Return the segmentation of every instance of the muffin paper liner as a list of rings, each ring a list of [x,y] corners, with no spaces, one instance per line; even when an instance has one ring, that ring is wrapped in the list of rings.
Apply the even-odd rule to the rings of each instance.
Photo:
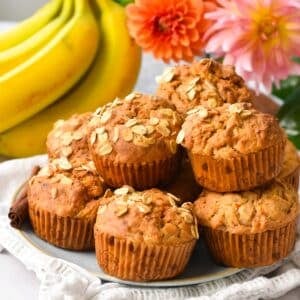
[[[241,191],[251,189],[266,183],[279,174],[283,161],[285,142],[283,142],[262,150],[258,152],[242,155],[240,157],[224,160],[226,159],[217,159],[207,156],[197,154],[189,153],[190,158],[195,178],[199,184],[212,191],[221,192]]]
[[[178,245],[169,245],[165,246],[161,245],[147,245],[142,242],[134,242],[113,236],[109,234],[95,231],[95,243],[96,255],[98,263],[103,270],[110,275],[126,280],[137,281],[151,281],[170,278],[174,277],[182,272],[185,268],[189,260],[196,243],[195,240]]]
[[[295,244],[296,232],[296,220],[283,227],[273,230],[269,230],[261,233],[251,234],[234,234],[221,230],[216,230],[206,227],[203,228],[204,237],[211,254],[216,262],[231,267],[254,267],[270,265],[287,256],[292,250]]]
[[[176,173],[179,167],[181,160],[181,153],[179,152],[176,154],[163,160],[160,160],[147,163],[117,163],[105,157],[94,157],[94,160],[97,170],[102,176],[106,184],[112,187],[117,188],[125,185],[129,185],[139,190],[143,190],[148,188],[155,187],[162,184],[165,185],[172,180],[172,178]]]
[[[284,177],[283,180],[295,188],[296,191],[298,191],[299,187],[299,179],[300,171],[300,167],[297,168],[290,174]]]
[[[30,207],[29,210],[30,219],[35,233],[41,238],[54,245],[63,248],[73,250],[87,250],[94,249],[94,241],[93,228],[95,223],[95,219],[88,219],[90,220],[68,217],[61,217],[38,208],[34,207]]]

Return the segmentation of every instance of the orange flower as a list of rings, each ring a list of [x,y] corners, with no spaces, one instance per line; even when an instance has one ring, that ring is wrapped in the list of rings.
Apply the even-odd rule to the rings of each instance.
[[[126,9],[128,20],[128,26],[131,36],[135,39],[136,43],[146,51],[152,51],[154,56],[168,62],[172,59],[176,61],[183,60],[192,61],[194,56],[202,53],[204,45],[203,36],[210,25],[212,21],[204,19],[204,14],[213,10],[215,6],[214,1],[190,0],[136,0],[134,4],[128,5]]]

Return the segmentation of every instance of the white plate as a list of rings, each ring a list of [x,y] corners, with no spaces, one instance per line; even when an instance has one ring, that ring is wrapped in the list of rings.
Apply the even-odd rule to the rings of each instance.
[[[241,269],[225,267],[215,264],[210,256],[201,238],[197,244],[192,256],[184,272],[175,278],[167,280],[148,282],[136,282],[124,281],[106,274],[98,265],[96,260],[95,253],[91,251],[82,252],[65,250],[54,246],[46,242],[35,235],[30,225],[25,223],[23,230],[17,230],[17,231],[22,239],[38,250],[53,257],[60,258],[75,264],[85,269],[103,280],[127,284],[136,286],[159,287],[166,287],[183,286],[197,284],[222,278],[235,274],[243,270]]]
[[[33,247],[38,249],[44,253],[57,258],[60,258],[75,264],[87,270],[93,274],[104,280],[138,286],[157,287],[169,287],[190,285],[197,284],[222,278],[229,276],[241,271],[243,269],[229,268],[218,265],[214,263],[202,241],[200,241],[197,245],[190,261],[184,272],[179,276],[173,279],[149,282],[136,282],[124,281],[108,275],[98,266],[94,252],[83,252],[71,251],[55,247],[42,240],[34,234],[29,224],[25,229],[19,232],[20,236],[29,243]]]

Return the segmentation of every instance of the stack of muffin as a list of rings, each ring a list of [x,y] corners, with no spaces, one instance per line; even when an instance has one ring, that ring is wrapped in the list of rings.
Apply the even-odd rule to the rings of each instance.
[[[183,271],[199,238],[198,225],[216,262],[234,267],[251,267],[271,264],[287,255],[292,250],[295,240],[295,229],[298,212],[297,188],[299,177],[299,160],[296,150],[286,137],[275,118],[256,110],[252,104],[252,95],[234,69],[209,59],[205,59],[188,66],[179,66],[169,69],[158,78],[159,87],[156,96],[133,93],[122,99],[117,99],[92,113],[74,116],[66,121],[58,121],[46,140],[50,163],[30,180],[28,193],[30,217],[34,230],[40,237],[57,246],[75,250],[95,249],[98,262],[104,271],[111,275],[128,280],[142,281],[164,279],[174,277]]]

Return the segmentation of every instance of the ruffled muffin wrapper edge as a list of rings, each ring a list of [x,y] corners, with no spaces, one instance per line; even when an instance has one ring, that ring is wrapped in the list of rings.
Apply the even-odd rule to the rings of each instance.
[[[212,229],[208,227],[203,227],[203,234],[207,245],[213,258],[216,262],[227,266],[240,268],[266,266],[274,263],[286,257],[292,250],[295,244],[296,232],[296,220],[295,220],[280,228],[273,230],[269,230],[261,233],[249,234],[232,234],[227,231]]]
[[[95,222],[95,219],[87,219],[67,217],[62,217],[57,215],[35,207],[30,206],[29,209],[30,220],[34,231],[39,237],[48,242],[58,247],[73,250],[90,250],[94,249],[94,239],[93,230]]]
[[[199,184],[210,190],[218,192],[228,192],[248,190],[266,183],[278,175],[281,170],[284,152],[285,142],[282,142],[270,147],[255,153],[246,154],[239,157],[225,160],[226,159],[216,159],[212,157],[195,154],[189,152],[189,155],[195,176],[195,178]]]
[[[95,243],[96,255],[99,266],[108,274],[125,280],[136,281],[151,281],[170,278],[174,277],[179,274],[185,269],[196,243],[195,240],[174,246],[170,245],[165,246],[161,245],[147,245],[141,242],[133,242],[126,239],[118,238],[109,234],[98,231],[95,231]]]
[[[117,188],[125,185],[129,185],[139,190],[143,190],[161,185],[165,185],[171,181],[178,170],[181,160],[181,151],[178,151],[177,153],[163,160],[159,160],[145,163],[121,163],[115,162],[105,157],[94,156],[94,160],[97,170],[102,176],[106,184],[112,187]]]

